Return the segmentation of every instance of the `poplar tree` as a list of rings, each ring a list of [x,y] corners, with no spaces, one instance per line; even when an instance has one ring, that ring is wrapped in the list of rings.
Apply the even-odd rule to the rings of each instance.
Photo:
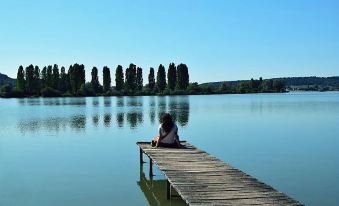
[[[46,87],[47,77],[47,68],[48,67],[44,66],[41,72],[41,88],[45,88]]]
[[[160,92],[164,91],[166,87],[166,78],[165,67],[161,64],[160,64],[158,69],[157,76],[157,86]]]
[[[98,75],[98,71],[97,67],[93,67],[92,69],[91,76],[91,85],[95,94],[97,94],[99,89],[99,82]]]
[[[77,73],[79,77],[78,79],[78,83],[77,85],[79,90],[81,86],[84,85],[85,85],[85,67],[82,63],[81,65],[77,64],[78,65],[77,69]]]
[[[129,66],[128,70],[127,68],[126,71],[125,77],[126,79],[126,87],[127,91],[130,91],[134,92],[136,88],[136,65],[135,65],[131,63]]]
[[[17,90],[24,91],[25,89],[25,78],[24,69],[22,65],[20,65],[18,69],[17,75],[16,86]]]
[[[26,92],[29,94],[33,94],[34,92],[34,66],[32,64],[27,67],[26,67],[25,71],[26,87]]]
[[[70,85],[69,89],[72,94],[76,94],[76,84],[75,77],[75,73],[73,65],[70,65],[68,71],[68,76]]]
[[[103,69],[103,86],[104,92],[106,92],[110,91],[111,86],[111,82],[110,69],[106,66],[104,66]]]
[[[150,67],[150,71],[148,77],[148,85],[149,89],[153,91],[155,86],[155,81],[154,68]]]
[[[69,71],[69,75],[71,87],[72,93],[75,95],[79,95],[80,88],[85,86],[85,68],[83,64],[80,65],[76,63],[72,66],[70,66]]]
[[[57,64],[54,64],[53,68],[52,81],[52,87],[57,90],[60,88],[58,88],[59,86],[59,77],[60,79],[59,73],[59,69]]]
[[[44,86],[52,88],[53,82],[53,72],[52,65],[50,65],[47,67],[46,80],[46,85]]]
[[[188,68],[186,64],[179,64],[177,67],[177,88],[180,90],[186,90],[189,84],[189,77]]]
[[[124,85],[124,78],[123,69],[121,65],[118,65],[116,69],[115,78],[116,85],[116,89],[117,91],[121,91],[123,89]]]
[[[41,89],[40,73],[40,70],[38,66],[35,66],[34,68],[33,79],[34,83],[33,81],[33,91],[35,94],[39,94]]]
[[[136,82],[137,90],[140,91],[142,90],[143,84],[142,68],[138,67],[137,67]]]
[[[168,81],[168,87],[170,90],[174,90],[176,86],[176,67],[174,63],[170,63],[169,66],[167,75]]]
[[[68,77],[65,71],[65,67],[62,66],[60,71],[60,75],[59,88],[61,92],[66,92],[68,90],[69,84]]]

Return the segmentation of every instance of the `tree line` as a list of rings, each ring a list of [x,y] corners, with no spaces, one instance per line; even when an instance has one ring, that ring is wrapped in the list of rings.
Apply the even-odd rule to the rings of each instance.
[[[280,79],[265,79],[265,80],[260,77],[259,79],[243,80],[239,81],[219,82],[205,83],[200,85],[197,83],[191,83],[188,87],[188,91],[192,94],[233,94],[256,93],[275,93],[286,92],[286,86],[284,81]]]
[[[174,63],[170,63],[166,73],[165,65],[159,64],[156,76],[154,68],[150,68],[148,76],[148,83],[144,86],[143,75],[143,69],[132,63],[124,70],[120,64],[115,70],[115,80],[116,86],[112,88],[111,69],[105,65],[102,70],[103,78],[102,86],[99,81],[98,72],[98,67],[93,67],[91,71],[91,78],[90,82],[86,82],[85,77],[85,66],[82,64],[77,64],[70,65],[67,71],[63,65],[61,68],[56,64],[43,67],[42,70],[37,66],[30,65],[25,68],[23,66],[19,66],[17,74],[16,86],[12,93],[13,96],[43,96],[47,97],[58,96],[90,96],[105,95],[109,96],[114,95],[145,95],[168,94],[185,93],[189,84],[189,76],[187,64],[180,64],[176,66]]]

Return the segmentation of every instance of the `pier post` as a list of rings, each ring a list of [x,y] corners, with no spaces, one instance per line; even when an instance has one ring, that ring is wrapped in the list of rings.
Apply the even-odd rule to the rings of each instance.
[[[151,158],[150,157],[149,168],[149,175],[151,179],[153,176],[153,162]]]
[[[171,199],[171,186],[169,181],[167,179],[167,198],[168,200]]]
[[[144,163],[143,158],[143,152],[141,148],[140,148],[139,152],[140,164],[143,164]]]

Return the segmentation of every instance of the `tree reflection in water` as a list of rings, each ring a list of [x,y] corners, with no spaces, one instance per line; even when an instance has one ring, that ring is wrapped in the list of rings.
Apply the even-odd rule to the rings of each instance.
[[[159,97],[105,97],[82,98],[52,98],[18,99],[20,105],[42,111],[42,113],[32,113],[32,115],[24,116],[18,120],[17,127],[22,132],[36,132],[40,130],[55,131],[57,132],[63,129],[69,128],[76,131],[85,131],[86,128],[90,128],[87,124],[87,118],[94,128],[102,126],[108,128],[114,126],[123,129],[125,125],[131,129],[135,129],[145,124],[158,124],[163,113],[169,112],[173,117],[179,126],[187,126],[189,119],[189,115],[190,105],[188,96],[176,96],[168,97],[164,96]],[[149,103],[146,105],[150,108],[145,108],[143,104],[148,98]],[[115,124],[112,124],[112,119],[115,119]],[[112,101],[116,101],[116,104],[112,105]],[[91,104],[86,104],[87,100]],[[147,118],[145,120],[145,114]]]
[[[181,126],[186,126],[188,124],[189,118],[190,105],[189,101],[189,97],[187,96],[183,96],[179,98],[177,104],[176,102],[177,107],[176,112],[177,117],[177,121],[180,125]]]
[[[124,126],[124,113],[122,112],[120,112],[116,114],[116,119],[117,125],[120,129],[121,128]]]
[[[104,126],[106,127],[110,127],[111,123],[111,113],[106,113],[104,116]]]
[[[167,97],[165,96],[159,96],[158,99],[158,103],[157,107],[158,113],[158,122],[161,122],[161,116],[165,113],[167,112]]]
[[[92,120],[93,126],[98,127],[99,123],[99,114],[96,114],[92,116]]]
[[[112,97],[104,97],[104,106],[107,107],[111,107],[112,105]]]
[[[150,96],[149,105],[149,118],[152,125],[154,125],[155,121],[155,117],[156,109],[155,111],[156,107],[155,98],[154,96]]]

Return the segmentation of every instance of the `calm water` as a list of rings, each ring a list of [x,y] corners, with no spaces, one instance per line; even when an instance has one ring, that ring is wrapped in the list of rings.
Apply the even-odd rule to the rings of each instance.
[[[147,163],[142,171],[139,165],[138,149],[134,142],[151,139],[155,135],[159,121],[159,115],[166,111],[171,112],[176,118],[181,138],[188,141],[265,182],[308,205],[339,205],[339,93],[290,93],[282,94],[231,95],[159,97],[87,98],[15,99],[0,99],[0,205],[50,206],[128,205],[180,205],[184,203],[179,199],[166,200],[166,184],[159,170],[155,170],[156,176],[154,182],[148,179]]]

